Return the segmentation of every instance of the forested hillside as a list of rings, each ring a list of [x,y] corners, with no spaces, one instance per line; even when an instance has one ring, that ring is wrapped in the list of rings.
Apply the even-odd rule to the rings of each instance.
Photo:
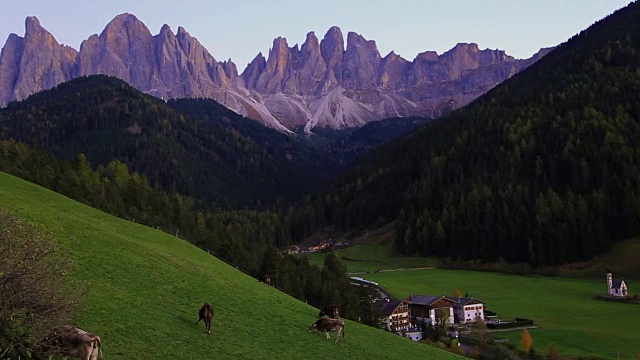
[[[317,196],[291,212],[294,238],[302,238],[319,227],[329,225],[343,231],[373,227],[396,220],[397,250],[405,254],[436,255],[459,259],[526,261],[539,266],[588,259],[604,250],[616,239],[638,235],[640,231],[640,53],[640,3],[636,2],[602,20],[560,46],[537,63],[465,108],[421,128],[395,144],[381,148],[338,180],[332,190]]]
[[[336,162],[345,167],[366,155],[373,150],[384,144],[395,140],[403,136],[430,121],[430,118],[420,117],[415,117],[397,118],[397,117],[370,122],[359,128],[349,129],[344,129],[339,131],[328,129],[314,129],[314,134],[306,138],[321,154],[325,154]]]
[[[196,108],[201,104],[195,100],[174,101],[169,106],[160,100],[144,94],[115,78],[103,76],[93,76],[76,79],[62,84],[51,90],[38,93],[21,102],[13,102],[5,109],[0,110],[0,138],[10,138],[50,150],[65,159],[72,160],[79,153],[83,153],[92,165],[106,165],[114,159],[128,165],[130,170],[145,175],[151,184],[168,191],[175,191],[193,197],[217,208],[263,207],[286,201],[308,192],[328,176],[331,166],[296,141],[264,126],[250,124],[248,120],[212,102],[207,105],[208,116],[201,119]],[[175,110],[184,110],[187,115]]]

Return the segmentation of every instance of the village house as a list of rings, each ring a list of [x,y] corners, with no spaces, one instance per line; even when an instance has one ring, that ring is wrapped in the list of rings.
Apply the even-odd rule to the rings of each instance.
[[[296,254],[300,253],[301,250],[299,246],[295,245],[292,245],[288,247],[287,252],[289,255]]]
[[[480,301],[476,299],[472,298],[467,298],[449,297],[453,302],[454,322],[458,324],[472,323],[479,319],[485,320],[484,308],[484,304]]]
[[[380,302],[382,309],[382,314],[381,321],[386,329],[393,332],[400,333],[405,332],[409,330],[409,319],[410,315],[409,310],[409,305],[405,301],[386,298]]]
[[[613,280],[611,271],[607,268],[607,276],[608,294],[612,296],[619,297],[626,297],[628,293],[627,286],[623,279],[616,281]]]
[[[405,302],[409,305],[409,310],[411,314],[411,320],[416,328],[422,321],[433,326],[439,325],[452,324],[454,323],[454,318],[453,305],[454,301],[444,296],[435,296],[411,295],[403,300]]]
[[[319,243],[315,245],[309,246],[309,251],[313,252],[317,251],[321,251],[329,249],[332,249],[334,244],[332,240],[333,239],[326,239],[319,242]]]

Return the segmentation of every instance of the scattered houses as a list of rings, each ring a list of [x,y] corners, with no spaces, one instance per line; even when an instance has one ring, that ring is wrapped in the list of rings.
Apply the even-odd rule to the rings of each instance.
[[[482,301],[472,298],[464,298],[440,296],[411,295],[403,300],[397,300],[386,298],[379,302],[382,311],[381,325],[386,329],[416,341],[422,340],[424,334],[423,324],[434,326],[466,325],[473,323],[479,318],[485,320],[485,307]],[[361,278],[356,278],[361,281],[365,280]]]
[[[314,252],[318,251],[331,250],[334,246],[334,242],[330,239],[324,239],[314,245],[309,246],[308,249],[309,252]]]

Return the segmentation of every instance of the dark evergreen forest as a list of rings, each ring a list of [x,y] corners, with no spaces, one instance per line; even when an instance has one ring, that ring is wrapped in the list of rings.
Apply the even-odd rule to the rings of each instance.
[[[211,100],[182,100],[166,102],[141,93],[117,78],[102,76],[91,76],[72,80],[53,89],[35,94],[24,101],[11,103],[0,112],[0,138],[11,139],[49,150],[63,159],[72,160],[79,153],[83,153],[91,164],[105,166],[112,160],[119,160],[131,169],[146,176],[151,184],[166,191],[174,191],[191,196],[219,209],[265,208],[288,202],[313,190],[337,169],[331,162],[317,155],[292,138],[237,115]],[[208,116],[199,116],[206,111]]]

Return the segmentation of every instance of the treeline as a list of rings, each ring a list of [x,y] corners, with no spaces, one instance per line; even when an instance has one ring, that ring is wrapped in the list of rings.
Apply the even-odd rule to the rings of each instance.
[[[396,247],[399,253],[410,255],[441,256],[456,260],[478,259],[484,261],[528,262],[538,267],[593,258],[618,239],[640,235],[640,97],[640,4],[636,2],[594,25],[558,48],[529,68],[493,90],[469,106],[428,124],[396,143],[378,150],[339,179],[331,190],[309,199],[295,211],[296,219],[292,220],[294,241],[324,226],[331,225],[344,232],[373,227],[396,221]]]
[[[371,307],[360,301],[362,297],[372,298],[369,290],[352,288],[344,265],[334,256],[328,256],[322,269],[310,263],[306,256],[296,257],[283,254],[281,250],[289,243],[288,230],[278,213],[263,211],[212,211],[202,210],[195,199],[175,192],[167,193],[154,188],[143,175],[130,171],[126,164],[116,160],[94,170],[83,154],[77,155],[74,161],[59,160],[51,154],[12,140],[0,141],[0,170],[22,178],[119,217],[175,233],[202,248],[210,251],[234,266],[257,278],[264,274],[270,274],[274,285],[291,295],[314,306],[321,307],[331,304],[338,304],[347,317],[354,319],[371,319]]]

